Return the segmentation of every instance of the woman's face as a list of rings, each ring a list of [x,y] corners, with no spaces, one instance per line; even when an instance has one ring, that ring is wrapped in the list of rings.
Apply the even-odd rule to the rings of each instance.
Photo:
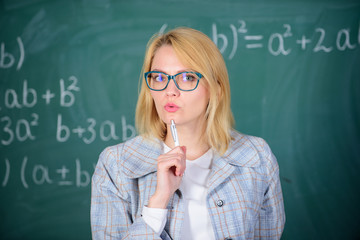
[[[186,92],[187,91],[182,91],[177,88],[173,80],[170,81],[166,89],[162,91],[151,91],[151,95],[154,101],[158,115],[166,124],[170,124],[173,119],[177,125],[191,126],[195,127],[200,126],[205,122],[205,114],[209,99],[209,93],[204,84],[203,79],[200,79],[199,85],[195,90]],[[177,57],[171,45],[164,45],[158,49],[154,56],[151,68],[151,71],[160,71],[170,75],[174,75],[181,72],[188,71],[194,71],[191,67],[183,65]]]

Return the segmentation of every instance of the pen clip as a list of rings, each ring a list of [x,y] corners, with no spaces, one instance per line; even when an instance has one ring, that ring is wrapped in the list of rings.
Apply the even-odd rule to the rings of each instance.
[[[180,145],[179,142],[177,134],[176,126],[173,120],[171,120],[171,127],[170,125],[172,136],[175,144],[175,148],[176,147]]]

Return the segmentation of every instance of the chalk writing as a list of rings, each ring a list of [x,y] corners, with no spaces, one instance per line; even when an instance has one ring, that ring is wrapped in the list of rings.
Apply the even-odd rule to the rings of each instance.
[[[70,171],[64,164],[61,168],[57,169],[56,168],[56,173],[60,174],[61,178],[61,180],[57,183],[61,186],[66,186],[73,185],[73,182],[68,180],[67,179],[67,175]]]
[[[282,55],[288,55],[291,51],[291,49],[285,49],[284,37],[285,38],[292,37],[291,28],[289,24],[284,24],[285,32],[281,34],[282,33],[277,33],[271,34],[268,43],[268,49],[271,54],[275,56]],[[273,44],[274,40],[276,40],[277,44]],[[273,46],[276,45],[275,47]]]
[[[234,58],[238,49],[243,45],[239,45],[244,42],[244,47],[249,50],[263,49],[266,45],[269,53],[274,56],[285,56],[290,55],[294,47],[291,43],[295,43],[299,47],[301,51],[305,51],[311,46],[314,53],[322,52],[329,53],[335,50],[341,51],[352,50],[360,45],[360,22],[357,31],[357,42],[351,41],[351,36],[356,33],[349,28],[343,28],[338,30],[332,46],[325,46],[325,40],[329,41],[327,37],[327,31],[323,28],[319,27],[314,30],[315,34],[313,34],[315,39],[310,38],[303,34],[299,37],[294,36],[292,30],[292,25],[287,23],[282,25],[283,29],[277,32],[271,33],[268,37],[261,33],[253,33],[248,29],[247,24],[244,20],[239,20],[237,24],[229,24],[228,27],[231,33],[231,37],[230,37],[223,32],[219,30],[218,24],[213,23],[211,29],[212,31],[211,36],[213,41],[218,47],[221,53],[230,60]],[[161,31],[165,31],[163,27]]]
[[[13,67],[16,61],[14,54],[7,52],[4,42],[1,42],[0,47],[0,69],[7,69]],[[17,71],[20,70],[23,64],[25,56],[24,46],[22,41],[20,37],[17,37],[16,40],[17,43],[19,48],[19,59],[16,68]]]
[[[68,186],[85,187],[89,186],[92,172],[82,169],[80,160],[77,158],[75,159],[75,163],[72,170],[70,167],[63,165],[60,167],[55,169],[51,169],[47,166],[43,164],[34,164],[30,166],[28,156],[24,156],[20,168],[19,175],[13,174],[12,180],[15,181],[18,175],[22,186],[26,189],[30,188],[31,185],[50,185],[55,184],[59,186]],[[11,166],[9,160],[5,158],[5,173],[2,182],[2,187],[7,187],[10,178],[11,172]],[[75,171],[73,175],[68,174],[72,171]],[[95,169],[95,163],[92,168]],[[69,179],[72,175],[73,179]]]
[[[38,102],[38,93],[36,89],[29,87],[28,80],[24,80],[22,86],[22,99],[16,90],[11,88],[5,90],[4,99],[4,104],[7,109],[12,109],[31,108],[35,107]],[[59,84],[60,89],[59,94],[60,97],[59,104],[62,107],[71,107],[75,103],[76,97],[74,92],[78,92],[81,90],[78,86],[78,80],[75,76],[71,76],[65,81],[64,79],[60,79]],[[41,96],[45,101],[46,105],[50,104],[53,97],[55,97],[55,93],[48,89]]]
[[[51,99],[55,97],[55,95],[56,94],[52,93],[48,88],[45,93],[45,94],[42,95],[42,97],[45,101],[46,105],[49,105],[51,101]]]
[[[73,128],[69,127],[68,123],[65,123],[61,114],[58,114],[57,119],[57,123],[56,140],[59,142],[64,142],[68,141],[72,134],[82,140],[85,144],[89,144],[95,141],[98,135],[102,141],[116,140],[120,139],[116,132],[116,126],[115,122],[108,120],[103,121],[99,125],[95,118],[88,118],[84,127],[79,125]],[[135,136],[136,132],[134,126],[127,124],[125,116],[121,116],[122,141],[125,141]]]
[[[50,184],[54,182],[49,178],[49,172],[48,167],[46,167],[43,165],[38,164],[34,166],[32,173],[32,178],[35,184],[40,185],[46,183]],[[25,176],[24,176],[21,178],[25,180]],[[25,169],[23,172],[25,173]],[[26,159],[27,161],[27,158]]]
[[[5,92],[4,99],[5,107],[9,109],[17,108],[19,109],[23,107],[25,107],[30,108],[35,106],[37,102],[37,93],[35,89],[31,88],[28,87],[28,83],[26,79],[23,82],[22,94],[23,92],[22,102],[20,101],[17,93],[15,89],[7,89]]]
[[[324,29],[320,28],[316,28],[316,30],[315,31],[320,33],[320,36],[316,44],[316,45],[313,50],[315,52],[323,51],[329,53],[327,52],[331,52],[333,49],[333,47],[325,47],[323,44],[324,38],[325,40],[325,35],[326,33]]]
[[[248,35],[244,37],[245,41],[261,41],[263,38],[263,36],[261,35]],[[246,48],[262,48],[263,46],[263,44],[261,43],[248,43],[250,44],[246,44]]]
[[[336,45],[338,50],[343,51],[347,49],[353,49],[357,46],[355,44],[351,44],[350,37],[350,29],[342,29],[338,32],[336,40]]]
[[[5,187],[7,184],[9,179],[10,173],[10,164],[8,159],[5,159],[5,171],[4,178],[2,182],[2,186]]]
[[[30,140],[35,140],[36,137],[32,134],[32,129],[33,127],[37,127],[39,124],[39,115],[35,113],[32,113],[31,116],[30,120],[26,119],[21,119],[15,120],[16,124],[13,124],[13,120],[8,116],[1,117],[0,120],[2,128],[1,140],[1,144],[4,145],[10,145],[15,139],[20,142],[22,142],[29,139]]]
[[[86,123],[79,124],[70,127],[68,123],[63,119],[63,114],[57,114],[56,131],[53,135],[59,143],[67,142],[72,135],[80,139],[86,144],[91,144],[99,137],[102,141],[119,140],[120,138],[117,132],[116,125],[114,121],[107,120],[100,122],[94,118],[90,117],[86,119]],[[36,137],[33,133],[33,128],[39,126],[39,122],[40,116],[36,113],[32,113],[30,119],[13,119],[8,116],[4,116],[0,118],[0,143],[5,146],[12,144],[14,141],[23,142],[27,140],[35,140]],[[13,110],[25,108],[34,108],[38,102],[38,90],[29,86],[28,80],[23,80],[21,92],[15,89],[6,89],[4,96],[4,105],[6,109]],[[59,79],[59,91],[58,93],[59,99],[58,103],[60,107],[68,108],[73,107],[76,101],[76,93],[80,92],[79,81],[75,76],[70,76],[67,80]],[[134,127],[130,125],[126,122],[126,118],[122,115],[121,119],[122,139],[124,141],[135,136],[136,132]],[[51,101],[56,97],[55,91],[46,89],[44,94],[40,95],[45,102],[45,106],[51,106],[55,103]],[[40,168],[36,171],[46,171]],[[45,178],[38,181],[47,180]],[[17,93],[22,92],[22,95]]]
[[[307,44],[311,43],[311,40],[305,37],[307,36],[303,35],[302,35],[301,39],[296,40],[296,43],[301,45],[301,49],[304,50],[306,49],[307,45]]]
[[[65,84],[63,79],[60,79],[60,105],[64,107],[70,107],[74,104],[75,100],[75,96],[73,92],[74,91],[80,91],[80,88],[77,86],[78,80],[75,76],[70,76],[68,80],[72,83],[69,86],[65,87]],[[65,100],[68,99],[67,101]]]

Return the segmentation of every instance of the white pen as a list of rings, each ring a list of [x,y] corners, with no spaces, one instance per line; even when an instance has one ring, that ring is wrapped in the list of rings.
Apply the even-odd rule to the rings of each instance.
[[[172,136],[175,144],[175,148],[176,147],[180,145],[179,143],[179,140],[177,134],[177,132],[174,120],[171,120],[171,124],[170,128],[171,126],[171,130]]]

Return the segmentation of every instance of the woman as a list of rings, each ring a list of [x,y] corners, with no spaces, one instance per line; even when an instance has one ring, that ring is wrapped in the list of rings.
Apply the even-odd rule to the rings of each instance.
[[[163,35],[155,35],[148,44],[142,71],[142,84],[136,111],[136,125],[140,135],[124,143],[105,149],[101,154],[92,179],[91,223],[93,239],[272,239],[280,239],[285,221],[284,208],[277,161],[265,141],[259,138],[241,134],[232,129],[233,119],[230,107],[230,90],[227,70],[221,54],[213,42],[204,34],[191,28],[177,28]],[[176,124],[177,134],[181,146],[176,146],[171,131],[171,121]]]

